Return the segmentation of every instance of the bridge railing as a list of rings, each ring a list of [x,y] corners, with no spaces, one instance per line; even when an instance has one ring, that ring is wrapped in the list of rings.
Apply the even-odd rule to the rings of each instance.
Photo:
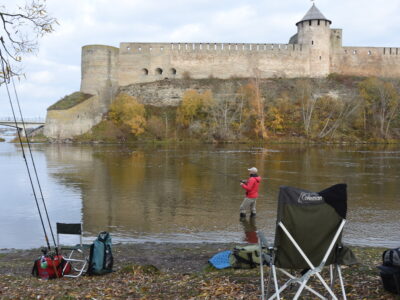
[[[25,123],[45,123],[45,118],[41,117],[25,117],[23,118]],[[1,117],[0,115],[0,122],[10,122],[10,123],[14,122],[14,118],[13,117],[5,116]],[[18,123],[22,122],[21,118],[16,118]]]

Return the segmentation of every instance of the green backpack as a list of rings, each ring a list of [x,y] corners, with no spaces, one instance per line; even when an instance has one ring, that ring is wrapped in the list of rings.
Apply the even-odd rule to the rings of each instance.
[[[89,264],[88,271],[87,270],[88,275],[100,275],[112,272],[113,262],[113,258],[111,246],[111,235],[107,232],[101,232],[97,238],[93,243],[90,248]]]
[[[254,244],[256,245],[236,246],[235,246],[229,258],[230,259],[230,263],[233,268],[244,269],[248,269],[253,268],[259,265],[260,264],[260,260],[259,245]]]

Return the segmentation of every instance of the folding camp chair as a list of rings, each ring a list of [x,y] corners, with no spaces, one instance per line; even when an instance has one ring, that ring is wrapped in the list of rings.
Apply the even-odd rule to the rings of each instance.
[[[68,254],[63,257],[69,263],[70,263],[74,272],[70,274],[63,274],[67,268],[67,264],[65,265],[62,273],[64,277],[78,277],[82,275],[88,263],[88,255],[87,253],[90,246],[82,243],[82,223],[57,223],[57,240],[58,248],[61,252],[66,251]],[[60,235],[79,235],[79,244],[72,246],[60,246]]]
[[[307,284],[310,278],[315,276],[332,299],[339,299],[332,291],[336,272],[339,279],[343,299],[347,299],[340,267],[341,246],[341,238],[344,225],[346,221],[347,203],[346,184],[338,184],[318,193],[285,186],[280,188],[274,246],[270,246],[261,232],[258,232],[260,250],[262,254],[264,263],[270,265],[267,291],[265,295],[263,264],[260,264],[262,299],[279,299],[288,287],[297,284],[299,285],[293,299],[298,299],[305,289],[320,299],[328,299],[323,295]],[[322,278],[321,271],[326,266],[330,266],[330,285]],[[278,272],[290,278],[280,287],[278,280]],[[273,282],[274,293],[268,298],[268,293],[271,286],[271,277]],[[287,270],[296,270],[300,271],[297,276]]]

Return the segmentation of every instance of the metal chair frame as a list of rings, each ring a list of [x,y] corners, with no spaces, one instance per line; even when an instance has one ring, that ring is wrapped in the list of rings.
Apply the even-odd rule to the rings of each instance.
[[[64,256],[64,258],[67,262],[71,264],[72,270],[76,272],[76,274],[64,274],[67,267],[67,263],[64,267],[61,274],[65,277],[69,277],[74,278],[81,276],[85,270],[88,263],[89,258],[86,253],[90,245],[83,244],[82,237],[82,232],[83,232],[81,223],[57,223],[57,241],[58,249],[62,252],[63,250],[70,251],[67,256]],[[79,235],[79,244],[69,247],[60,245],[60,235]],[[78,258],[74,257],[78,256]],[[75,263],[75,265],[71,263]],[[78,267],[75,266],[78,265]]]
[[[271,256],[270,270],[268,280],[267,295],[265,294],[264,279],[264,270],[263,263],[260,263],[260,269],[262,300],[266,297],[270,300],[275,299],[281,299],[280,294],[292,284],[298,284],[300,285],[293,299],[298,299],[304,289],[308,290],[320,299],[328,299],[307,285],[308,280],[315,275],[327,291],[332,299],[338,299],[332,290],[334,281],[335,279],[333,267],[334,266],[339,279],[343,299],[346,300],[346,294],[340,266],[339,264],[330,265],[330,287],[322,277],[320,273],[324,267],[329,256],[334,248],[335,244],[343,230],[346,220],[343,218],[322,260],[318,266],[314,266],[296,241],[281,221],[277,224],[283,231],[309,266],[309,270],[300,277],[294,276],[282,268],[275,267],[275,260],[276,252],[280,250],[270,246],[264,236],[261,232],[257,232],[259,239],[259,250],[262,256],[262,261],[270,261],[264,256],[268,255],[262,250],[266,248]],[[290,278],[281,287],[279,287],[277,275],[277,271],[278,271]],[[272,278],[275,289],[275,293],[268,298],[268,294]]]

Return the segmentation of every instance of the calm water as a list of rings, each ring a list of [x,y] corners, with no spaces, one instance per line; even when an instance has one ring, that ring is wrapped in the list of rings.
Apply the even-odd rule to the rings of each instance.
[[[272,238],[276,212],[277,191],[280,185],[288,185],[318,191],[336,183],[348,183],[349,199],[348,222],[345,229],[344,240],[353,245],[400,246],[399,221],[400,205],[400,147],[376,146],[304,146],[280,145],[256,148],[247,146],[130,146],[42,145],[33,145],[33,153],[52,222],[83,222],[86,240],[91,240],[101,230],[111,231],[114,241],[145,242],[243,242],[256,229],[261,229]],[[41,246],[45,244],[35,204],[20,149],[16,144],[0,143],[0,183],[1,193],[0,228],[0,248],[27,248]],[[239,223],[238,209],[243,197],[243,191],[239,185],[239,180],[247,177],[246,169],[251,166],[257,166],[262,177],[261,194],[257,204],[258,216],[255,224]]]

